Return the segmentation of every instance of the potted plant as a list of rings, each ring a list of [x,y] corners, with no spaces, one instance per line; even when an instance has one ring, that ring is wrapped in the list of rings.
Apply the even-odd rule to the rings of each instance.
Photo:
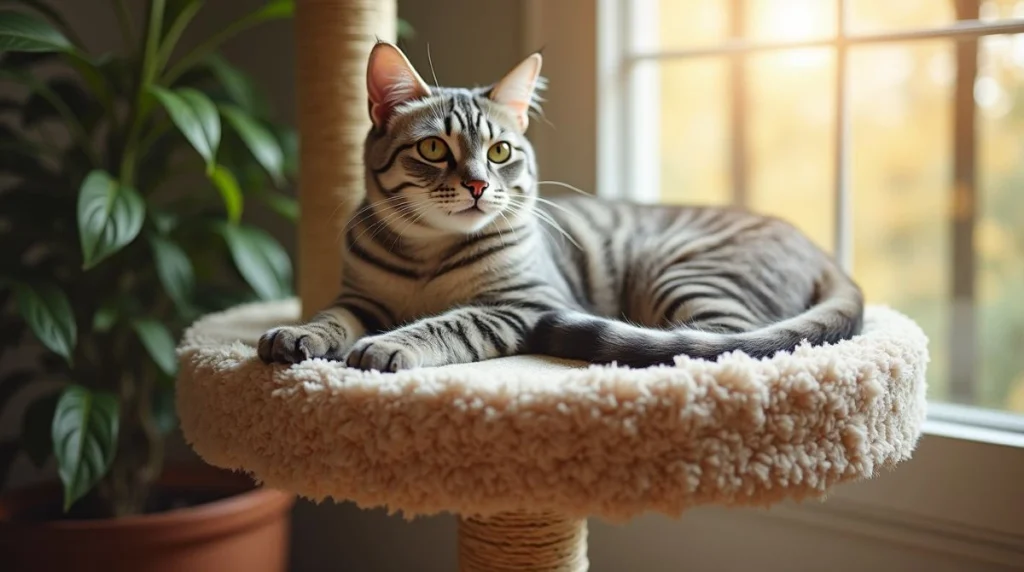
[[[123,0],[109,3],[119,19],[125,47],[120,54],[89,54],[71,26],[41,0],[21,0],[14,9],[0,9],[0,82],[19,97],[0,99],[0,358],[0,415],[13,396],[38,395],[21,413],[21,436],[0,444],[0,486],[12,458],[23,453],[39,466],[55,465],[60,484],[10,491],[0,497],[0,561],[4,570],[102,569],[109,570],[282,570],[285,564],[290,495],[253,487],[247,479],[206,469],[164,467],[163,439],[175,428],[173,397],[176,336],[197,316],[248,300],[290,296],[292,269],[288,253],[269,234],[245,222],[242,209],[256,203],[294,222],[297,206],[286,190],[295,168],[296,139],[291,129],[273,122],[264,97],[249,78],[217,53],[224,41],[260,23],[292,16],[291,0],[272,0],[185,50],[178,41],[203,6],[203,0],[150,0],[137,31]]]

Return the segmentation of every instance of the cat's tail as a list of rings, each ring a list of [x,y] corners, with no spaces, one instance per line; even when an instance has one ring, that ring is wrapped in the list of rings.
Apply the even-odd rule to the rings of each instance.
[[[529,352],[597,363],[612,363],[635,367],[643,367],[660,364],[673,364],[675,356],[686,355],[694,358],[713,359],[725,352],[740,351],[756,358],[768,357],[780,351],[790,351],[805,340],[813,345],[837,342],[858,335],[862,329],[864,304],[861,290],[837,268],[830,266],[819,280],[816,298],[807,310],[792,317],[759,329],[740,333],[715,333],[683,328],[664,330],[635,326],[624,322],[577,312],[552,312],[541,318],[530,340]]]

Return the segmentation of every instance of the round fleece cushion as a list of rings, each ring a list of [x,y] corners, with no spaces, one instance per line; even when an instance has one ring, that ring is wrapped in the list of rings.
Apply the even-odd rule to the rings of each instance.
[[[708,503],[763,506],[788,498],[822,497],[836,483],[867,478],[912,456],[926,412],[927,337],[911,319],[885,306],[868,306],[862,335],[833,345],[801,347],[759,360],[734,351],[713,361],[677,357],[674,365],[638,369],[560,361],[535,355],[386,374],[349,369],[341,363],[317,359],[294,365],[266,365],[256,356],[255,343],[267,328],[297,321],[300,304],[291,299],[245,305],[202,318],[185,333],[179,347],[180,375],[177,384],[177,408],[185,438],[209,464],[244,471],[263,484],[315,500],[350,500],[363,507],[382,506],[409,517],[447,512],[480,517],[511,510],[552,511],[571,517],[596,516],[618,522],[648,511],[676,516],[687,508]]]

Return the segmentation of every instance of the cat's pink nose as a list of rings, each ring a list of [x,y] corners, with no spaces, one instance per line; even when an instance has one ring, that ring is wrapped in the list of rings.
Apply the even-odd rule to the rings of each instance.
[[[480,180],[471,180],[469,181],[462,181],[462,185],[469,190],[472,196],[477,199],[481,197],[484,191],[489,185],[486,181]]]

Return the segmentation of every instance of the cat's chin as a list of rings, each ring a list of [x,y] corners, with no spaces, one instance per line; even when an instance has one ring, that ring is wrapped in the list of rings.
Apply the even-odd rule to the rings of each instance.
[[[451,216],[449,227],[451,231],[467,234],[473,233],[481,230],[491,223],[495,219],[493,215],[480,211],[464,212],[466,211]]]
[[[435,229],[446,233],[457,234],[470,234],[479,231],[492,223],[496,216],[496,213],[489,213],[474,207],[471,207],[454,213],[445,213],[435,217],[428,217],[427,223]]]

